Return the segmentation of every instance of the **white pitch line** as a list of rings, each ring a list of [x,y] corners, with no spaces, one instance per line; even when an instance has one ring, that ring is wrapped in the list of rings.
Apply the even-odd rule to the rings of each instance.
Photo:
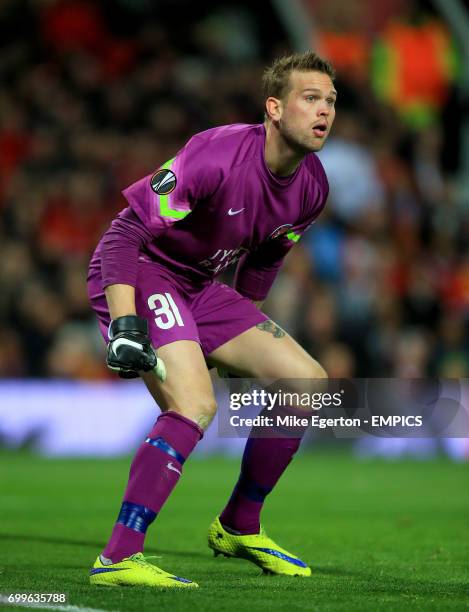
[[[29,602],[12,602],[8,601],[8,597],[0,594],[0,604],[12,606],[17,607],[34,608],[56,610],[66,612],[119,612],[78,606],[70,605],[54,605],[45,603],[35,602],[27,603]]]

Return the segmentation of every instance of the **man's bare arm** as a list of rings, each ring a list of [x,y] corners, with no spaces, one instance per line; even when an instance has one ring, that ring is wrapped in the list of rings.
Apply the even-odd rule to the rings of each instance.
[[[132,286],[124,284],[113,284],[115,285],[110,285],[105,288],[105,293],[111,318],[113,321],[119,317],[127,315],[136,315],[135,298],[135,288]]]

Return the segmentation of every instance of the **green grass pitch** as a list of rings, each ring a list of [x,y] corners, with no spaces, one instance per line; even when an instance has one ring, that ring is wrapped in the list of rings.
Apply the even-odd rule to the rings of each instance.
[[[127,476],[129,460],[47,460],[30,455],[4,453],[0,454],[0,592],[67,592],[69,605],[106,610],[221,611],[260,610],[375,611],[384,610],[469,610],[469,466],[440,459],[428,462],[403,462],[357,461],[347,454],[305,453],[297,457],[266,504],[263,520],[269,534],[283,546],[299,555],[314,568],[310,579],[267,577],[247,561],[213,557],[206,545],[206,531],[211,520],[222,507],[238,474],[239,462],[226,459],[191,460],[185,467],[185,475],[150,531],[146,553],[160,555],[159,564],[166,569],[199,582],[201,588],[193,591],[90,587],[88,583],[88,569],[103,546],[113,524]]]

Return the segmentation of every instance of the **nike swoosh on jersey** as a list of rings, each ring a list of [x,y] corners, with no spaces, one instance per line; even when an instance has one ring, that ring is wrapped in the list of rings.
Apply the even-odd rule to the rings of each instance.
[[[181,475],[181,471],[176,468],[172,463],[173,462],[169,462],[167,465],[167,467],[168,469],[176,472],[180,475]]]
[[[244,209],[244,208],[234,211],[230,208],[228,211],[228,215],[231,216],[236,215],[243,211]]]

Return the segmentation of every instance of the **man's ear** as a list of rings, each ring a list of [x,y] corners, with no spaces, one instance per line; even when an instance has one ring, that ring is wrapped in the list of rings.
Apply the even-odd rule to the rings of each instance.
[[[283,108],[282,102],[280,99],[273,97],[268,97],[265,103],[266,112],[269,118],[273,121],[278,121],[282,118]]]

